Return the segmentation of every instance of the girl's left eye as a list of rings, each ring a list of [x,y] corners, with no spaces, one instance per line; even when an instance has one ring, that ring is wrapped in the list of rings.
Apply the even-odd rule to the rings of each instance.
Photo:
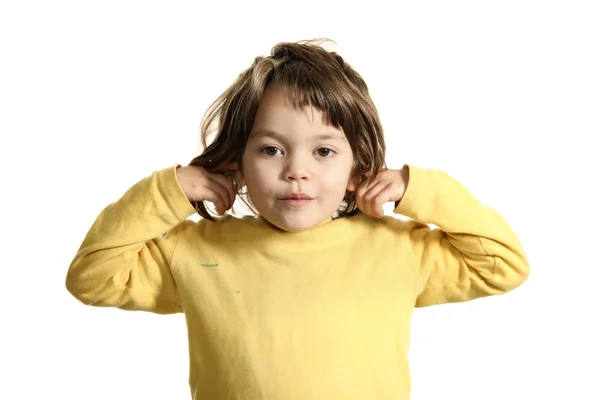
[[[333,152],[331,149],[327,148],[319,148],[317,151],[318,155],[322,157],[327,157],[334,153]]]
[[[276,153],[280,150],[276,147],[272,146],[268,146],[263,148],[260,151],[268,155],[273,156],[278,154]]]

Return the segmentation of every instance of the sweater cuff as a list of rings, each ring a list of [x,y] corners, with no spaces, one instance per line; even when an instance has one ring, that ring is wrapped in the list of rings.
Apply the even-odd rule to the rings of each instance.
[[[170,205],[174,214],[181,220],[187,219],[190,216],[197,212],[183,191],[177,179],[176,170],[182,165],[177,163],[168,168],[163,169],[158,172],[158,180],[161,184],[162,191],[164,190],[163,195]]]

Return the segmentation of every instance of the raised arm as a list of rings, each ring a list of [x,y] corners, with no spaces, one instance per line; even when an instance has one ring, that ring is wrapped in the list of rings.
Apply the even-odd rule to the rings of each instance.
[[[181,312],[181,306],[177,289],[170,268],[170,261],[178,240],[178,231],[185,227],[186,218],[196,211],[181,190],[176,177],[177,164],[169,168],[154,172],[131,187],[120,199],[106,207],[99,215],[89,231],[71,263],[66,278],[66,287],[71,294],[86,305],[155,312],[161,314]]]
[[[410,243],[418,265],[420,278],[419,294],[416,300],[416,308],[445,303],[462,302],[486,296],[502,294],[517,288],[529,275],[529,266],[524,249],[513,231],[504,219],[494,210],[482,204],[457,181],[442,171],[433,169],[427,170],[409,165],[409,182],[404,195],[394,211],[413,219],[406,222],[411,238]],[[431,229],[427,224],[436,225],[437,229]]]

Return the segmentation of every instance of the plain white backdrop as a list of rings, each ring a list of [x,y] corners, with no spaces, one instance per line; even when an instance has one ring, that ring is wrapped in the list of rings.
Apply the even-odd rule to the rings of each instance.
[[[338,42],[332,47],[363,75],[380,112],[386,135],[390,168],[408,163],[448,171],[483,202],[504,215],[522,241],[531,263],[531,276],[518,290],[502,296],[415,310],[410,353],[413,399],[600,399],[598,386],[599,332],[598,192],[600,115],[600,15],[595,1],[424,1],[420,2],[346,1],[251,2],[123,1],[5,1],[0,7],[0,92],[2,259],[1,264],[0,399],[189,399],[186,327],[183,315],[165,316],[83,306],[66,291],[64,281],[69,264],[99,211],[152,171],[180,163],[185,165],[197,154],[199,121],[209,104],[259,55],[266,54],[276,42],[326,37]]]

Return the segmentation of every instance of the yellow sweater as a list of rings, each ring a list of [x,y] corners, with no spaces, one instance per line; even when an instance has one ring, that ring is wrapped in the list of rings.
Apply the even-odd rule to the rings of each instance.
[[[523,248],[508,224],[493,210],[482,205],[463,186],[442,171],[409,166],[409,185],[395,212],[412,219],[404,220],[388,216],[378,219],[362,214],[328,221],[308,231],[291,233],[278,230],[261,218],[225,216],[216,222],[188,219],[195,211],[180,188],[176,176],[177,164],[151,174],[131,187],[121,198],[102,211],[87,234],[68,271],[65,284],[70,293],[86,305],[149,311],[161,314],[184,312],[188,327],[190,366],[189,382],[193,399],[287,400],[330,399],[409,399],[410,381],[408,360],[411,316],[414,308],[469,300],[508,292],[518,286],[529,276],[529,267]],[[440,228],[429,229],[427,222]]]

